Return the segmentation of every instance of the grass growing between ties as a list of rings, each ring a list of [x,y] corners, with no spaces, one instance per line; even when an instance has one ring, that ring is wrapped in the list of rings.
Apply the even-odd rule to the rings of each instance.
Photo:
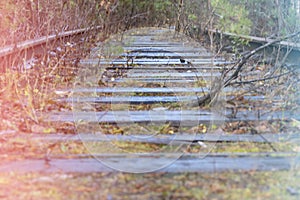
[[[229,199],[233,200],[244,199],[289,199],[294,200],[298,199],[300,194],[299,181],[300,176],[299,171],[258,172],[254,171],[250,172],[231,172],[209,173],[188,173],[174,174],[162,173],[140,174],[107,173],[77,174],[63,174],[59,173],[49,174],[38,173],[22,174],[0,174],[0,194],[1,198],[9,199],[61,199],[65,198],[74,199],[170,199]],[[15,190],[16,186],[19,189]]]
[[[287,153],[292,156],[300,153],[299,143],[291,142],[281,142],[269,144],[267,143],[241,142],[222,142],[218,143],[212,142],[205,142],[201,145],[197,143],[191,143],[187,142],[183,143],[178,141],[171,141],[167,144],[159,143],[151,143],[127,141],[118,141],[107,138],[107,141],[89,141],[74,139],[75,136],[69,136],[59,140],[55,139],[54,135],[52,139],[47,136],[31,135],[26,136],[18,135],[20,136],[13,135],[11,136],[1,136],[0,139],[2,142],[0,151],[2,163],[19,160],[32,159],[49,159],[62,158],[66,159],[70,158],[87,157],[109,153],[120,153],[124,154],[129,153],[159,153],[163,152],[176,153],[184,153],[196,155],[209,152],[215,154],[228,154],[228,156],[236,154],[259,153],[271,153],[282,152],[284,156]]]

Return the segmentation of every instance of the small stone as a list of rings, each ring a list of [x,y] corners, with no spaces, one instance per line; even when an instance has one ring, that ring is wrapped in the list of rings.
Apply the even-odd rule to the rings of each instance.
[[[154,111],[164,111],[169,109],[165,107],[157,107],[152,109]]]
[[[299,194],[299,192],[295,189],[291,187],[287,187],[287,191],[290,195],[294,196],[298,196]]]

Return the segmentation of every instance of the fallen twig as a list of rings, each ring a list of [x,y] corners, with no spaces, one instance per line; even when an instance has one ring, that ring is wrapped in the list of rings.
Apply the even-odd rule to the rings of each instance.
[[[264,81],[274,79],[279,78],[283,76],[287,75],[293,72],[294,71],[290,71],[282,74],[280,74],[276,76],[270,76],[265,78],[252,80],[246,81],[233,82],[228,85],[243,84],[248,84],[256,82]]]
[[[274,44],[290,38],[292,38],[298,35],[300,35],[300,31],[280,38],[270,42],[257,48],[246,54],[240,59],[239,60],[234,66],[235,67],[236,65],[236,69],[232,75],[225,81],[224,82],[224,87],[227,87],[229,84],[230,86],[231,81],[232,81],[239,77],[238,76],[242,68],[246,63],[248,59],[252,57],[254,55],[267,47],[268,47]],[[229,72],[227,71],[224,73],[226,74]]]
[[[208,102],[211,103],[214,97],[216,97],[221,90],[221,89],[233,84],[237,84],[236,83],[232,83],[233,80],[237,79],[243,67],[252,56],[266,48],[276,43],[282,42],[284,40],[292,38],[297,36],[300,35],[300,31],[299,31],[292,34],[279,38],[261,46],[244,55],[243,57],[239,59],[235,65],[223,73],[220,79],[218,79],[218,83],[215,83],[216,87],[212,87],[212,89],[210,93],[198,99],[198,101],[191,104],[193,106],[201,106],[207,104]],[[232,70],[235,69],[233,73],[229,78],[225,80],[227,73]],[[268,77],[264,79],[267,80],[275,77]],[[259,80],[254,80],[250,82],[261,81]]]

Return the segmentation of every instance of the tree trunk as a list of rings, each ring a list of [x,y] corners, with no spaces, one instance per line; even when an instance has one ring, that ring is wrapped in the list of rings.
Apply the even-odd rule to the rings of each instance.
[[[178,5],[178,13],[177,20],[176,24],[175,31],[180,32],[182,29],[182,20],[183,10],[184,4],[184,0],[179,0]]]

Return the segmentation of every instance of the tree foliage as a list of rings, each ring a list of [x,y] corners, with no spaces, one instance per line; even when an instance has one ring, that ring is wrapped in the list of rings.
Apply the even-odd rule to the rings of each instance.
[[[212,0],[212,5],[215,10],[213,11],[218,15],[219,19],[218,23],[216,25],[217,28],[223,31],[239,34],[249,35],[251,31],[252,22],[248,17],[249,13],[246,9],[245,5],[237,4],[230,3],[228,0]]]
[[[68,30],[92,26],[100,22],[100,20],[102,13],[106,13],[111,1],[87,0],[58,0],[54,1],[48,0],[8,0],[0,2],[0,31],[2,35],[0,42],[0,46],[18,42],[23,40],[35,38]]]
[[[296,31],[300,28],[299,24],[300,12],[300,2],[297,0],[237,0],[225,0],[233,5],[238,6],[243,6],[248,14],[244,16],[248,18],[252,22],[250,35],[252,35],[268,37],[269,35],[274,37],[288,34]]]
[[[146,26],[176,26],[178,30],[188,33],[193,32],[197,34],[204,31],[207,28],[216,28],[225,31],[241,34],[248,34],[267,37],[273,36],[274,37],[285,35],[296,31],[300,29],[300,0],[68,0],[58,0],[54,1],[46,0],[8,0],[0,2],[0,32],[2,36],[0,40],[0,46],[57,32],[96,25],[104,26],[108,32],[114,32],[127,29],[131,27]]]

